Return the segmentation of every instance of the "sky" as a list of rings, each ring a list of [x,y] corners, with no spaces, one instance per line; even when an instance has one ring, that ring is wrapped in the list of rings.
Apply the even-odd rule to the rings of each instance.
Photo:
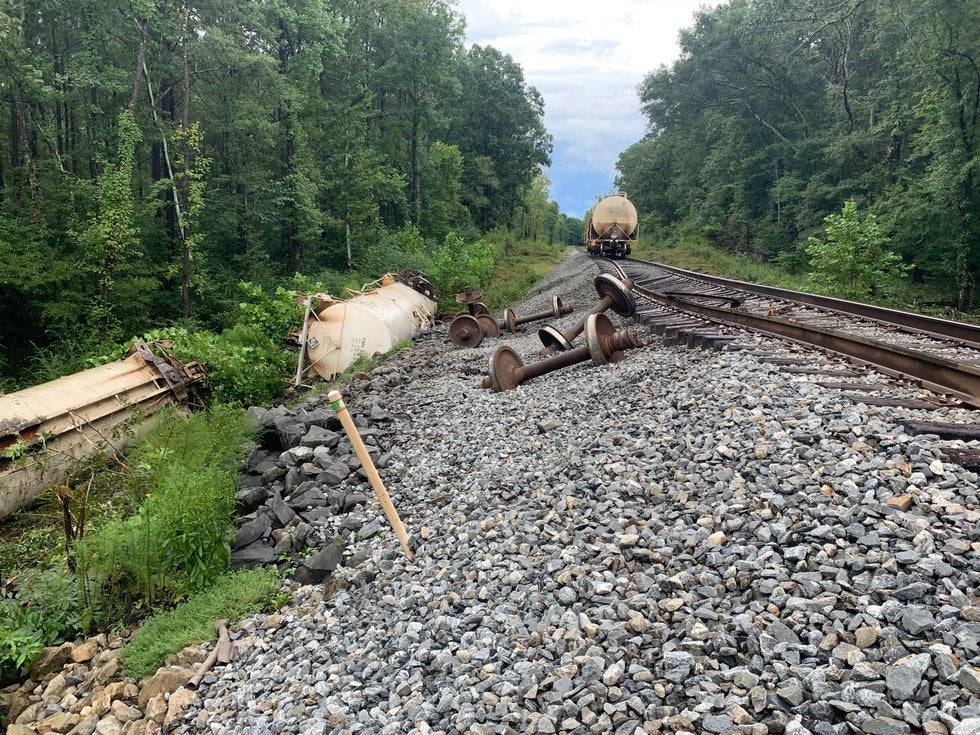
[[[546,172],[552,181],[551,197],[568,216],[580,217],[594,204],[596,195],[612,191],[617,155],[645,135],[646,120],[640,111],[637,88],[646,73],[671,62],[680,54],[677,40],[680,29],[691,25],[697,9],[719,4],[719,0],[643,0],[608,2],[593,0],[458,0],[458,8],[466,17],[466,44],[490,45],[512,56],[523,68],[527,82],[538,89],[545,99],[545,125],[555,140],[551,166]]]

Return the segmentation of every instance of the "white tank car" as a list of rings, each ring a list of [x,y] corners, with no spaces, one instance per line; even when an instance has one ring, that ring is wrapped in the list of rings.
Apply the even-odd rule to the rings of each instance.
[[[638,216],[635,206],[630,202],[625,193],[620,192],[602,197],[596,204],[587,222],[585,236],[587,249],[589,253],[614,257],[624,257],[631,252],[631,246],[636,242],[638,234]]]
[[[351,365],[361,355],[370,356],[388,351],[400,342],[411,338],[430,325],[437,307],[434,293],[424,277],[411,285],[387,274],[378,283],[377,287],[370,287],[342,302],[321,294],[317,309],[309,319],[305,345],[307,365],[324,379],[331,379]]]

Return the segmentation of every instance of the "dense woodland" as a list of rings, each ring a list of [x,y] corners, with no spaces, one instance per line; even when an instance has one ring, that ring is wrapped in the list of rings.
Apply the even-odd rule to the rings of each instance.
[[[975,307],[980,251],[980,3],[970,0],[736,0],[699,15],[695,25],[681,34],[682,57],[671,66],[649,73],[640,88],[642,107],[649,120],[649,134],[620,155],[620,184],[636,203],[649,236],[684,231],[709,238],[731,250],[756,255],[802,269],[815,251],[803,248],[808,235],[822,231],[824,218],[836,212],[853,222],[873,214],[872,240],[887,241],[929,292],[962,308]],[[844,212],[848,199],[856,205]]]
[[[551,140],[543,125],[543,102],[513,59],[491,47],[463,47],[464,21],[447,0],[159,0],[11,0],[0,3],[0,319],[0,374],[42,347],[81,351],[161,325],[177,323],[213,328],[227,322],[242,280],[269,286],[300,272],[316,279],[353,269],[372,278],[385,269],[430,263],[441,247],[451,251],[494,228],[509,228],[518,236],[563,241],[565,226],[538,171],[549,162]]]

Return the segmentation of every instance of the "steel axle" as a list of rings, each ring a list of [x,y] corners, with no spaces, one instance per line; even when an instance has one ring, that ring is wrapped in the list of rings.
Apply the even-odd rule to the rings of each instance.
[[[517,352],[507,345],[500,345],[490,358],[489,375],[483,382],[483,386],[497,392],[514,389],[526,381],[556,370],[591,359],[597,365],[619,362],[625,358],[625,350],[643,346],[647,343],[640,339],[629,329],[617,330],[605,314],[589,314],[585,320],[586,344],[525,366]]]
[[[514,334],[518,333],[520,325],[532,322],[546,319],[552,316],[559,318],[564,315],[571,313],[574,310],[572,305],[564,305],[560,297],[556,295],[553,299],[552,304],[552,309],[547,311],[543,311],[522,317],[518,317],[512,309],[507,308],[504,313],[504,318],[500,323],[501,330],[505,326]]]
[[[573,341],[585,330],[587,320],[590,316],[603,313],[610,308],[618,314],[625,317],[632,316],[635,311],[635,301],[631,292],[634,283],[631,278],[618,279],[608,274],[601,274],[595,278],[594,284],[600,299],[590,312],[573,326],[563,333],[548,324],[539,330],[539,336],[545,348],[546,353],[571,350]]]

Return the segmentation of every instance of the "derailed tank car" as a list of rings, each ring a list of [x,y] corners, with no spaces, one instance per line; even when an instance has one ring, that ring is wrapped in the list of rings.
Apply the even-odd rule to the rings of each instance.
[[[596,203],[586,224],[585,239],[587,250],[591,254],[622,258],[629,254],[638,237],[638,218],[636,209],[623,192],[604,196]]]

